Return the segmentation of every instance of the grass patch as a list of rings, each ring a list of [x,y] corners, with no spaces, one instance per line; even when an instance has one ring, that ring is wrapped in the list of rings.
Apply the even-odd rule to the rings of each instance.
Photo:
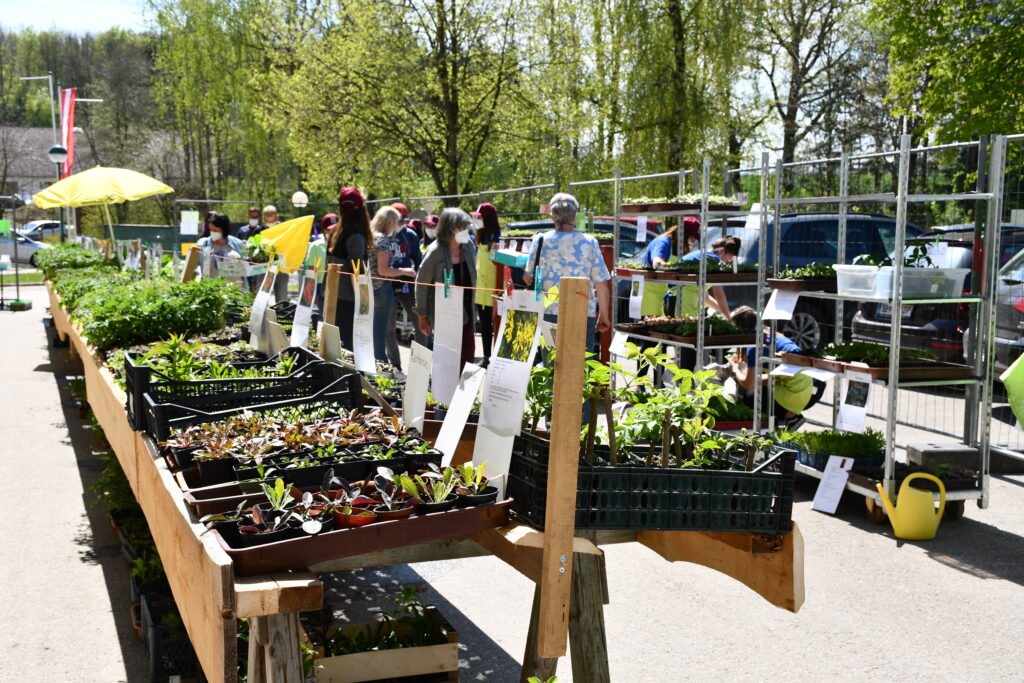
[[[44,274],[37,271],[35,272],[22,272],[19,278],[20,284],[35,284],[44,282]],[[12,271],[0,274],[0,278],[5,286],[15,284],[15,273]]]

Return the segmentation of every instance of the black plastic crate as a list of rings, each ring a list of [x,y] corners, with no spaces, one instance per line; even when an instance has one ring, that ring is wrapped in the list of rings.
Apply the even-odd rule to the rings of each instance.
[[[167,440],[172,429],[199,423],[215,422],[245,410],[257,412],[306,404],[327,403],[337,410],[352,410],[362,406],[362,392],[359,374],[332,363],[323,363],[316,366],[314,375],[299,378],[267,388],[255,389],[198,397],[189,397],[166,403],[156,403],[150,394],[145,394],[146,430],[157,442]]]
[[[123,371],[127,397],[126,411],[129,423],[136,431],[146,430],[145,393],[153,394],[155,403],[174,402],[179,398],[192,397],[273,386],[284,383],[289,380],[310,375],[314,366],[324,364],[323,358],[303,347],[289,347],[268,360],[229,363],[232,367],[242,370],[273,366],[283,357],[292,356],[296,358],[296,369],[288,376],[227,379],[193,380],[175,380],[158,371],[137,362],[143,354],[126,353]]]
[[[791,529],[795,452],[779,448],[753,471],[713,470],[691,470],[679,468],[592,466],[581,460],[579,467],[575,520],[577,529],[598,529],[733,531],[784,533]],[[515,440],[506,493],[513,499],[512,511],[529,523],[542,528],[545,520],[549,440],[525,432]]]
[[[146,593],[142,599],[142,624],[143,636],[149,652],[149,681],[167,680],[172,676],[195,677],[200,674],[196,655],[183,625],[179,628],[170,628],[161,623],[166,615],[179,613],[173,601],[165,596]]]

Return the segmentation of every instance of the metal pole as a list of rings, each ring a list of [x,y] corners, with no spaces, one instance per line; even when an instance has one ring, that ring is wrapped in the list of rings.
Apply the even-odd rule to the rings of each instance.
[[[848,202],[842,201],[839,205],[837,259],[837,263],[846,264]],[[839,197],[845,199],[849,193],[849,153],[845,151],[841,154],[840,162]],[[844,333],[845,314],[843,298],[837,298],[835,302],[835,328],[833,334],[833,340],[838,343],[842,340]],[[840,382],[834,379],[832,408],[833,416],[833,429],[838,419],[841,391]]]
[[[883,485],[890,498],[895,498],[895,461],[894,457],[898,403],[900,355],[902,319],[902,279],[906,241],[907,202],[910,154],[910,134],[901,134],[896,202],[895,233],[895,247],[892,265],[892,281],[890,305],[891,321],[889,352],[889,375],[887,384],[888,412],[886,420],[886,435],[885,458]]]
[[[705,334],[704,327],[707,315],[705,302],[706,294],[705,290],[707,279],[707,242],[708,196],[710,189],[710,158],[705,155],[702,165],[702,191],[700,209],[700,220],[699,241],[700,255],[698,281],[697,305],[697,315],[696,362],[694,370],[698,370],[703,367],[704,355],[704,342]]]
[[[987,233],[990,237],[986,242],[985,289],[982,318],[985,322],[984,347],[985,351],[984,362],[985,373],[982,382],[982,411],[983,419],[980,445],[981,457],[981,498],[977,501],[980,508],[987,509],[990,492],[990,459],[993,385],[994,381],[995,350],[994,346],[995,336],[994,304],[998,289],[998,258],[1000,247],[1006,147],[1006,136],[996,135],[992,138],[988,184],[992,197],[988,204]]]
[[[978,262],[978,255],[983,255],[982,245],[984,244],[986,212],[982,210],[982,201],[975,201],[975,219],[972,264],[974,274],[971,278],[971,294],[982,294],[985,290],[983,283],[988,271]],[[979,398],[977,385],[969,385],[965,387],[964,444],[969,445],[976,443],[978,439]],[[979,378],[982,374],[981,358],[983,354],[978,351],[982,348],[984,337],[981,332],[980,306],[972,305],[969,309],[969,329],[974,340],[967,350],[967,364],[975,368],[974,375]],[[976,191],[980,193],[987,191],[988,179],[987,170],[989,135],[980,137],[978,150]],[[1001,221],[995,227],[996,232],[1001,231]],[[979,271],[983,277],[978,277]]]
[[[765,151],[761,156],[760,195],[761,199],[760,224],[758,251],[758,284],[756,290],[755,310],[756,314],[755,335],[755,361],[752,368],[748,368],[748,372],[753,372],[755,379],[755,389],[753,398],[754,432],[761,432],[761,422],[760,416],[763,408],[761,404],[762,394],[760,383],[762,375],[761,371],[763,351],[763,326],[762,313],[764,305],[767,246],[767,209],[763,199],[767,193],[768,181],[769,153]]]
[[[771,263],[773,268],[778,269],[780,256],[781,210],[783,167],[782,158],[776,159],[774,187],[774,196],[775,200],[773,214],[772,258]],[[767,401],[766,399],[769,419],[769,432],[774,431],[775,427],[774,392],[774,386],[773,382],[768,382]],[[770,325],[769,349],[773,354],[776,347],[776,339],[778,331],[778,323],[777,319],[772,319]],[[756,390],[760,391],[759,385]]]

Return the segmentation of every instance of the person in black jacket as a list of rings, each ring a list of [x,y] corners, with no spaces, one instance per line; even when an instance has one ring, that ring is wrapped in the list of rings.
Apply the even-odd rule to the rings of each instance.
[[[370,228],[370,220],[363,195],[355,187],[346,187],[341,190],[338,197],[340,222],[333,230],[328,245],[328,264],[339,263],[342,275],[340,279],[335,323],[340,329],[340,335],[343,346],[348,349],[354,351],[353,340],[353,320],[355,309],[354,291],[350,275],[353,271],[353,261],[360,262],[360,272],[366,272],[368,250],[374,246],[374,238]]]

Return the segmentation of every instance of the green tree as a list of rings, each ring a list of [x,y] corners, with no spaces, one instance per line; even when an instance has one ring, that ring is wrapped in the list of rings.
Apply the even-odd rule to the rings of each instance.
[[[1018,132],[1024,123],[1024,60],[1021,55],[1024,32],[1024,0],[1002,0],[996,3],[978,0],[931,0],[927,2],[902,2],[898,0],[874,0],[872,14],[873,23],[886,38],[889,54],[890,100],[897,115],[906,117],[915,136],[933,135],[937,142],[971,139],[983,134]]]

